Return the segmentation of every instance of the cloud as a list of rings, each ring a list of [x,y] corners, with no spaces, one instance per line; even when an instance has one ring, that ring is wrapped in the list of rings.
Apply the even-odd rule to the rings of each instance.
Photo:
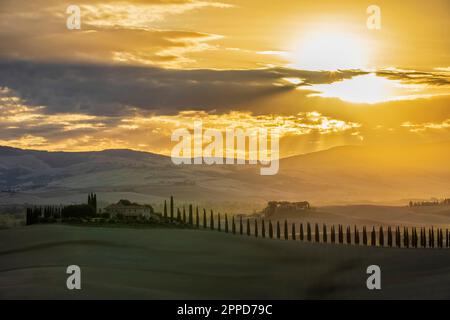
[[[305,71],[281,68],[246,70],[179,70],[144,67],[101,65],[56,64],[10,61],[2,61],[0,65],[0,86],[6,87],[14,91],[16,95],[31,105],[39,105],[46,106],[46,113],[59,113],[63,112],[99,115],[124,115],[134,108],[157,113],[175,113],[180,110],[196,109],[201,110],[232,110],[256,100],[294,90],[299,85],[307,86],[316,83],[328,83],[360,74],[360,71],[345,71],[336,73]],[[303,81],[298,85],[282,80],[286,78],[299,78]]]

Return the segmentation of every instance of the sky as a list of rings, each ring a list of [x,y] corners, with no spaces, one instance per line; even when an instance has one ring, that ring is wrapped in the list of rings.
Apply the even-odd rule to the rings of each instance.
[[[169,136],[178,127],[192,128],[194,120],[202,120],[205,128],[223,130],[230,126],[246,128],[281,128],[280,152],[282,157],[345,145],[428,143],[450,140],[450,2],[446,0],[419,1],[305,0],[275,2],[259,1],[156,0],[112,1],[0,0],[0,145],[22,148],[56,151],[79,151],[126,148],[169,155],[173,145]],[[74,4],[80,8],[81,29],[67,29],[68,6]],[[367,22],[374,12],[366,10],[373,4],[379,8],[379,28],[369,28]]]

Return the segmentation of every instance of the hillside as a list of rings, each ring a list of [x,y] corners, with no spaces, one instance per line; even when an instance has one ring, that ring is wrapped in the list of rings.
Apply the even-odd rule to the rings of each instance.
[[[258,167],[252,166],[224,165],[220,166],[194,165],[176,166],[165,156],[128,150],[108,150],[97,152],[44,152],[0,147],[0,204],[23,203],[68,203],[83,200],[89,191],[96,191],[103,202],[111,202],[124,197],[134,201],[145,202],[159,201],[172,193],[179,199],[200,202],[243,202],[262,205],[269,200],[309,200],[315,205],[361,203],[405,204],[409,199],[427,199],[431,197],[446,197],[450,188],[450,142],[433,144],[396,147],[368,147],[346,146],[288,158],[281,160],[279,173],[274,176],[260,176]]]

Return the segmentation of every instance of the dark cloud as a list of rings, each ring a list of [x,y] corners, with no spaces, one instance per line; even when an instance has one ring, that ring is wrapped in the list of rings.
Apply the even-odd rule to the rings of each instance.
[[[223,110],[237,109],[241,105],[262,98],[293,90],[297,87],[282,79],[292,77],[303,79],[302,85],[321,83],[329,83],[361,74],[361,71],[345,71],[332,73],[316,71],[306,71],[283,68],[277,68],[250,70],[179,70],[151,67],[81,64],[56,64],[16,61],[2,61],[0,65],[0,86],[9,88],[29,105],[46,106],[45,112],[52,113],[68,112],[101,115],[122,115],[128,112],[131,107],[162,114],[176,113],[181,110],[195,109],[200,110]]]
[[[426,84],[436,86],[450,85],[450,82],[448,78],[448,74],[437,72],[431,72],[415,71],[385,70],[381,70],[376,72],[377,75],[393,80],[400,80],[404,82],[409,83]]]

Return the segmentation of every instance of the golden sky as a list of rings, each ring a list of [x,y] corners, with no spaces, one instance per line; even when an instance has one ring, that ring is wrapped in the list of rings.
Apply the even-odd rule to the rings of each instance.
[[[245,127],[271,127],[275,124],[282,129],[281,152],[284,156],[348,144],[423,143],[450,139],[450,73],[449,0],[418,1],[302,0],[275,2],[248,0],[243,1],[169,0],[104,1],[75,1],[80,8],[81,30],[68,30],[66,8],[74,1],[38,0],[0,0],[0,145],[47,150],[97,150],[109,148],[127,148],[170,154],[170,133],[179,126],[192,127],[194,120],[201,119],[207,127],[222,129],[230,125]],[[381,28],[373,31],[367,27],[367,9],[371,4],[380,7]]]

